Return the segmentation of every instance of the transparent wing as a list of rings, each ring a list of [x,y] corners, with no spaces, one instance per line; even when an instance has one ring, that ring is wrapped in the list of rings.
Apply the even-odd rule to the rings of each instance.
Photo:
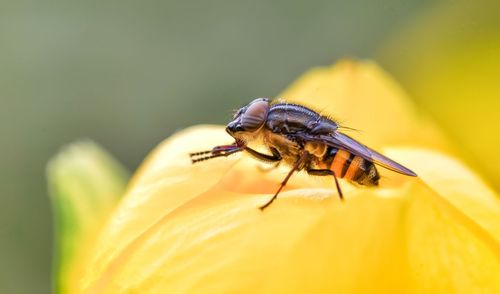
[[[339,132],[335,132],[327,135],[312,135],[304,133],[300,133],[290,134],[290,136],[299,138],[305,141],[321,142],[333,147],[345,150],[353,154],[361,157],[385,168],[409,176],[418,176],[414,172],[398,163],[379,153],[362,144],[348,136]]]

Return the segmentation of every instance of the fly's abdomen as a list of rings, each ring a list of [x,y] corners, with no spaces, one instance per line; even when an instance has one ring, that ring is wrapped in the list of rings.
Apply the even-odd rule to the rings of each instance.
[[[380,177],[373,163],[359,156],[353,154],[341,149],[331,148],[325,156],[325,162],[329,165],[329,169],[333,171],[337,177],[346,179],[357,183],[363,185],[371,186],[378,185],[378,181]]]

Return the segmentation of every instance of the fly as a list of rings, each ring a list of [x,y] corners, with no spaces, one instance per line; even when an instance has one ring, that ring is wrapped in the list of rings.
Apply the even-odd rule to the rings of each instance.
[[[245,151],[257,159],[265,162],[278,164],[282,161],[292,167],[274,195],[263,205],[259,207],[262,211],[275,200],[294,172],[304,170],[310,175],[325,176],[333,176],[339,196],[343,201],[343,194],[339,184],[338,177],[366,186],[377,186],[380,178],[375,164],[407,176],[417,176],[414,172],[340,132],[338,123],[302,105],[287,103],[280,100],[273,102],[266,98],[258,98],[236,111],[232,121],[228,123],[226,130],[235,140],[234,144],[217,146],[209,150],[190,154],[193,163],[199,162],[213,158],[227,156],[241,151]],[[262,143],[270,153],[262,153],[248,146],[253,143]]]

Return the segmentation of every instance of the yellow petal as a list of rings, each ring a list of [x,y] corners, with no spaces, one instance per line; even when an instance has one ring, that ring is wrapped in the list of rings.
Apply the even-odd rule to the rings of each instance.
[[[492,192],[463,166],[456,161],[440,154],[419,149],[391,149],[388,153],[405,164],[410,164],[422,177],[403,180],[397,177],[388,179],[383,187],[378,189],[349,188],[347,183],[341,182],[347,191],[346,203],[339,202],[332,182],[319,182],[314,186],[308,176],[300,174],[292,178],[291,185],[268,210],[262,212],[256,207],[266,201],[283,175],[283,169],[266,174],[259,173],[254,161],[246,157],[238,162],[236,158],[219,159],[193,167],[187,157],[185,147],[199,140],[208,146],[225,140],[222,128],[193,128],[177,135],[159,148],[145,165],[96,246],[82,287],[86,292],[197,293],[273,293],[340,292],[344,293],[385,291],[402,292],[420,292],[431,290],[446,292],[460,291],[467,292],[477,289],[500,290],[500,247],[497,233],[499,228],[499,204]],[[449,202],[458,193],[453,188],[440,189],[443,182],[461,183],[460,190],[466,194]],[[468,191],[486,192],[476,202]],[[471,211],[462,199],[473,201],[476,205]],[[475,211],[490,211],[488,215],[475,214]],[[482,217],[493,217],[487,223]]]
[[[425,156],[412,150],[401,149],[397,151],[387,150],[386,154],[392,158],[402,158],[399,160],[408,166],[414,166],[419,177],[426,186],[434,192],[441,204],[454,207],[460,211],[466,219],[472,220],[483,230],[487,231],[500,244],[500,201],[497,194],[481,180],[479,176],[473,173],[465,166],[461,164],[456,160],[448,157],[440,156],[440,154],[432,151],[427,150]],[[428,164],[421,164],[422,161],[428,162]]]
[[[414,166],[421,179],[421,192],[408,206],[409,216],[407,220],[408,253],[413,277],[413,287],[419,292],[461,292],[466,289],[498,292],[500,288],[500,222],[500,202],[497,195],[476,175],[458,161],[431,151],[409,150],[389,150],[388,154],[394,158],[398,158],[407,165]]]
[[[57,293],[72,293],[75,289],[75,284],[82,276],[81,260],[86,258],[87,251],[93,242],[97,232],[118,202],[119,198],[123,195],[127,181],[129,177],[128,173],[120,164],[98,145],[90,141],[83,141],[74,143],[66,147],[49,162],[47,169],[47,174],[49,190],[53,207],[55,235],[53,270],[53,290]]]
[[[360,131],[348,132],[354,137],[370,147],[376,148],[389,145],[403,145],[424,146],[442,150],[450,151],[451,149],[445,137],[428,117],[417,111],[411,100],[400,86],[376,64],[368,61],[358,62],[344,60],[331,67],[324,67],[313,69],[306,73],[279,96],[294,101],[307,105],[338,120],[343,125]]]
[[[405,25],[385,45],[380,55],[384,65],[393,73],[423,108],[426,108],[455,141],[461,152],[470,164],[482,172],[500,192],[500,155],[498,148],[500,141],[498,134],[500,119],[498,112],[500,108],[500,84],[498,80],[500,73],[500,1],[457,1],[453,4],[437,1],[434,8],[427,11]]]

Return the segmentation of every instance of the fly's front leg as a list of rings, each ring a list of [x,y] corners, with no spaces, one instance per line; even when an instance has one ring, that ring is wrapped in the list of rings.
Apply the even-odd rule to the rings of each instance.
[[[191,158],[192,163],[195,163],[214,158],[219,157],[226,157],[234,153],[238,152],[243,151],[245,147],[237,143],[239,142],[236,142],[230,145],[225,145],[217,146],[209,150],[198,152],[191,153],[189,154]]]
[[[328,169],[308,169],[306,170],[308,174],[318,176],[333,176],[335,181],[336,186],[338,193],[340,199],[343,200],[343,194],[338,181],[337,177],[333,171]]]
[[[261,153],[255,150],[248,147],[244,147],[244,150],[257,159],[258,159],[265,162],[272,163],[281,161],[282,158],[280,153],[274,148],[270,148],[272,155]]]
[[[259,170],[263,171],[264,172],[268,172],[277,167],[278,167],[281,162],[282,157],[280,153],[274,148],[270,148],[272,155],[264,154],[257,151],[246,146],[245,150],[250,154],[257,159],[267,163],[274,163],[272,164],[274,165],[269,168],[265,168],[260,166],[258,166]]]

